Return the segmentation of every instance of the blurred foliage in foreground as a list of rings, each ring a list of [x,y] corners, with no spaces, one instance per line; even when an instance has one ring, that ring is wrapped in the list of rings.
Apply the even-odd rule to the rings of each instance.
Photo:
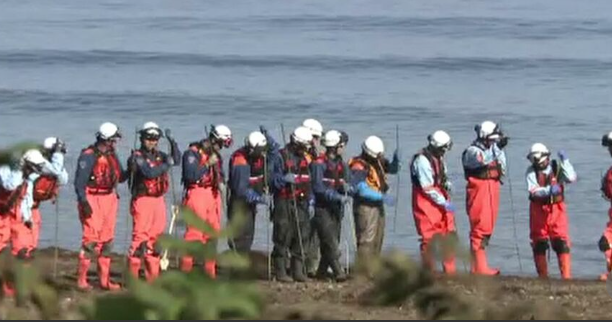
[[[492,283],[497,278],[487,277],[481,277],[468,275],[451,277],[445,281],[435,279],[429,271],[423,269],[420,264],[400,252],[394,252],[388,256],[360,266],[361,273],[372,278],[373,286],[361,296],[361,304],[366,305],[399,306],[407,304],[413,305],[423,319],[468,319],[477,320],[504,319],[508,320],[525,319],[566,319],[567,315],[563,308],[547,303],[528,301],[504,305],[500,303],[502,291]],[[450,240],[439,240],[437,247],[441,247],[436,252],[439,256],[450,250],[442,249],[448,247],[453,251],[459,248],[456,239]],[[460,284],[476,289],[471,296],[465,296],[465,292],[459,292],[453,288],[453,279],[462,279],[467,280]]]

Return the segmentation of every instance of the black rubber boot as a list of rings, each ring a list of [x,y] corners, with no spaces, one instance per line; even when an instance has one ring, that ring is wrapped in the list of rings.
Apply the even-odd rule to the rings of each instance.
[[[293,280],[296,282],[305,282],[307,281],[307,277],[306,277],[304,268],[304,264],[302,260],[297,258],[292,258],[291,263],[291,267],[293,276]]]
[[[276,281],[283,283],[288,283],[292,282],[292,280],[287,274],[286,266],[284,258],[275,258],[274,261],[274,267],[275,271]]]
[[[338,282],[343,282],[347,280],[347,277],[345,273],[338,260],[334,260],[331,265],[332,270],[334,275],[334,279]]]

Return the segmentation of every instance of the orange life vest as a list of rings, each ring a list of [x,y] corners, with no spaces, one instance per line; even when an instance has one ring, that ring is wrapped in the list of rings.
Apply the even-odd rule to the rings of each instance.
[[[219,185],[219,183],[223,183],[222,163],[223,164],[221,155],[215,152],[210,149],[205,149],[201,143],[192,143],[189,147],[190,150],[197,153],[200,157],[199,167],[206,166],[210,157],[212,153],[216,153],[219,161],[203,175],[201,179],[194,184],[190,184],[187,188],[201,187],[217,189]]]
[[[168,173],[165,173],[160,176],[155,178],[145,178],[141,175],[135,174],[134,181],[133,196],[142,196],[159,197],[164,195],[169,190],[169,178]],[[143,153],[140,149],[133,153],[134,157],[138,157],[142,156],[151,168],[161,166],[164,162],[162,154],[156,150],[154,158],[150,158],[148,154]]]
[[[384,167],[381,162],[377,167],[373,165],[361,156],[352,158],[349,162],[350,169],[355,170],[361,171],[362,170],[367,172],[366,180],[366,184],[371,188],[379,192],[386,193],[389,189],[387,182],[387,178]]]
[[[34,183],[34,187],[33,194],[34,201],[40,202],[50,200],[54,198],[58,195],[59,189],[59,185],[56,177],[49,175],[43,175],[38,177]]]
[[[121,177],[121,170],[118,159],[114,151],[102,152],[95,146],[92,146],[82,151],[85,154],[95,154],[96,159],[89,181],[87,185],[89,193],[96,194],[111,194],[116,187]]]

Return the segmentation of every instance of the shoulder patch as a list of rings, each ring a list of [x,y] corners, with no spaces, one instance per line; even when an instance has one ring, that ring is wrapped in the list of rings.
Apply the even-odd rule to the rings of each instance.
[[[87,162],[85,161],[81,161],[79,162],[79,166],[81,169],[85,169],[87,166]]]
[[[246,165],[248,164],[247,160],[244,156],[243,154],[234,154],[232,161],[233,165]]]
[[[195,156],[191,155],[189,155],[187,160],[189,164],[192,164],[196,162],[197,160]]]

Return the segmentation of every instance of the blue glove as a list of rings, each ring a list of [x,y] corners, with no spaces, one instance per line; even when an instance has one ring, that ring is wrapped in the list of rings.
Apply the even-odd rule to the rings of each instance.
[[[557,195],[561,194],[562,190],[561,186],[557,184],[556,184],[551,187],[551,194],[553,195]]]
[[[288,173],[284,175],[283,179],[285,183],[291,184],[295,184],[296,182],[296,178],[295,174],[291,173]]]
[[[566,152],[563,150],[559,150],[557,154],[558,154],[558,156],[562,162],[567,160],[568,158]]]
[[[383,197],[383,203],[388,206],[394,206],[395,204],[395,200],[393,196],[386,194]]]
[[[445,210],[448,212],[455,213],[456,211],[456,207],[449,201],[447,201],[444,205]]]

